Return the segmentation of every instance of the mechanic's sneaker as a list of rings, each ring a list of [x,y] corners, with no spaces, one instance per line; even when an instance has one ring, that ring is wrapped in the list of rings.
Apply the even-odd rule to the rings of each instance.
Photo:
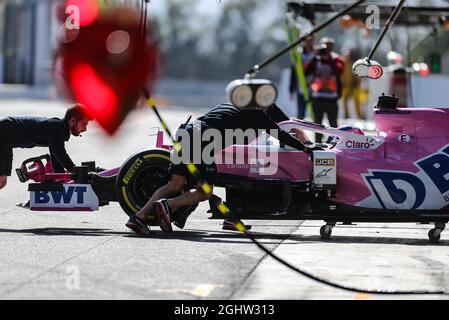
[[[165,233],[169,233],[173,232],[173,229],[171,224],[170,215],[171,210],[166,199],[162,199],[154,203],[154,211],[159,222],[161,230],[165,232]]]
[[[184,213],[179,216],[173,223],[175,226],[181,229],[184,229],[186,222],[189,217],[194,211],[197,208],[198,204],[194,204],[185,209],[184,208]]]
[[[137,215],[133,215],[128,221],[125,225],[139,235],[145,237],[150,236],[151,232],[149,228],[141,218],[137,217]]]
[[[173,222],[174,225],[180,229],[184,229],[188,216],[189,215],[184,215],[182,216]]]
[[[223,223],[223,225],[222,229],[224,230],[237,231],[241,231],[237,229],[236,224],[239,223],[243,224],[244,228],[245,226],[246,231],[251,230],[252,226],[250,225],[246,225],[242,223],[244,222],[238,221],[239,222],[234,222],[229,220],[225,220]]]
[[[16,204],[16,206],[22,208],[26,209],[30,209],[30,202],[29,200],[26,202]]]

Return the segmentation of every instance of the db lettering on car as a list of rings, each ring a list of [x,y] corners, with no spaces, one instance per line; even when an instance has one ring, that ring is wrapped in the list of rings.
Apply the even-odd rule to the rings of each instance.
[[[449,145],[446,146],[430,156],[418,160],[413,164],[420,170],[416,173],[399,171],[379,170],[369,170],[369,173],[362,175],[372,195],[356,205],[363,207],[386,209],[409,210],[439,210],[449,205]]]
[[[51,210],[60,211],[93,211],[98,210],[99,205],[99,201],[97,196],[90,185],[63,184],[64,189],[60,191],[30,191],[30,209],[35,211],[44,210],[53,211]]]

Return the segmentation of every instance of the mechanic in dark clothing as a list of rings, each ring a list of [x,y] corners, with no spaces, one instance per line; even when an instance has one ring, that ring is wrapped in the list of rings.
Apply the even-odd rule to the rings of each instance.
[[[308,147],[278,126],[277,122],[281,122],[290,119],[274,104],[268,111],[256,110],[245,110],[239,109],[229,104],[221,104],[189,125],[184,128],[193,142],[194,130],[216,129],[221,133],[223,148],[230,146],[225,144],[225,130],[239,129],[243,130],[254,129],[256,136],[261,131],[277,130],[278,138],[281,143],[302,151],[312,151]],[[130,218],[126,226],[142,236],[147,236],[151,233],[144,221],[154,212],[160,223],[161,229],[165,232],[173,232],[170,217],[171,211],[179,207],[190,206],[209,199],[210,195],[205,193],[198,185],[196,190],[182,193],[191,176],[186,167],[186,162],[178,165],[172,164],[170,170],[172,177],[170,182],[155,192],[147,204],[135,215]],[[217,168],[215,163],[207,164],[201,158],[201,163],[197,165],[198,170],[212,188],[215,183]],[[223,228],[229,230],[235,230],[235,222],[225,221]],[[183,229],[186,217],[183,221],[174,221],[176,226]],[[185,151],[184,144],[181,140],[182,147]],[[165,199],[173,196],[177,198]],[[205,147],[202,143],[201,150]]]
[[[64,119],[57,118],[35,117],[9,117],[0,119],[0,190],[7,185],[7,177],[11,175],[14,148],[49,147],[53,166],[56,172],[63,172],[64,170],[73,171],[74,163],[68,155],[65,148],[65,142],[69,140],[70,135],[77,136],[86,131],[88,123],[91,119],[86,115],[84,107],[79,104],[74,104],[67,109]]]

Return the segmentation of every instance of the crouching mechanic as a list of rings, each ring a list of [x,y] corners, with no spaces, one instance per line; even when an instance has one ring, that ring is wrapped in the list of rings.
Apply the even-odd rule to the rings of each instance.
[[[7,183],[7,177],[11,175],[14,148],[49,147],[52,162],[55,172],[73,171],[75,165],[67,153],[65,147],[65,142],[68,141],[71,135],[78,136],[87,130],[88,124],[92,119],[86,115],[85,108],[80,104],[75,104],[70,106],[67,110],[64,118],[30,117],[9,117],[0,119],[0,189],[4,188]]]
[[[223,138],[226,130],[233,130],[240,129],[244,131],[253,129],[256,135],[265,130],[269,133],[271,129],[277,132],[279,141],[284,144],[299,150],[309,152],[313,150],[304,146],[302,142],[280,128],[276,123],[290,119],[275,105],[267,110],[254,109],[250,110],[239,109],[229,104],[221,104],[183,129],[189,134],[184,136],[190,137],[190,151],[195,143],[194,139],[196,130],[204,131],[210,129],[218,130]],[[187,168],[184,158],[182,158],[183,163],[170,165],[171,181],[156,191],[146,205],[135,215],[130,218],[126,226],[141,236],[149,236],[150,230],[144,221],[152,214],[156,216],[163,231],[168,233],[173,231],[170,218],[170,213],[177,208],[194,205],[210,199],[211,193],[207,195],[199,185],[192,191],[182,192],[190,187],[191,176]],[[201,163],[196,166],[202,178],[212,187],[215,183],[217,168],[215,163],[207,164],[201,158]],[[236,230],[235,224],[239,221],[225,220],[222,229],[231,230]],[[187,215],[173,222],[179,229],[184,227]],[[206,145],[201,140],[201,155]],[[194,155],[190,152],[190,162],[196,164],[192,159]],[[184,150],[187,144],[181,141],[181,145]],[[224,143],[221,147],[225,148],[229,146]],[[305,134],[301,136],[308,140]],[[228,139],[222,138],[223,143]]]

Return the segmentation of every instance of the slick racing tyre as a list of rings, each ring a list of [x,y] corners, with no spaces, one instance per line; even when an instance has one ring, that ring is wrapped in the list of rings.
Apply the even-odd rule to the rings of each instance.
[[[116,188],[117,196],[120,205],[127,215],[131,216],[137,213],[149,200],[156,190],[168,183],[170,179],[169,171],[170,161],[170,151],[162,149],[153,149],[144,151],[132,156],[125,162],[121,168],[117,178]],[[179,216],[183,215],[187,208],[180,208],[173,213],[171,217],[172,221],[176,220]],[[159,225],[155,217],[153,216],[146,221],[148,225],[154,226]]]
[[[148,201],[156,190],[168,183],[170,177],[168,171],[170,163],[170,153],[166,150],[157,149],[153,150],[147,150],[134,155],[127,160],[125,162],[121,168],[117,178],[117,183],[116,188],[118,200],[120,205],[126,214],[130,216],[137,213]],[[154,219],[154,224],[157,224]]]

